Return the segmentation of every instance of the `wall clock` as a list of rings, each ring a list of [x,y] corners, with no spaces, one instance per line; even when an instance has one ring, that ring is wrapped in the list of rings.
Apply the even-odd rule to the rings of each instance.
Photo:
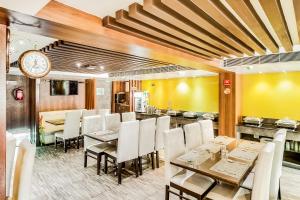
[[[51,69],[51,65],[50,61],[47,56],[43,53],[37,50],[31,50],[24,52],[19,58],[18,63],[19,61],[19,67],[23,74],[28,77],[31,78],[35,79],[44,77],[45,76],[49,73]]]

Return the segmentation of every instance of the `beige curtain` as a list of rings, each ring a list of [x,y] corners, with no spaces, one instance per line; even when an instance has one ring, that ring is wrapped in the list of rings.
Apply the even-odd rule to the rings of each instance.
[[[87,79],[86,81],[85,104],[85,108],[89,110],[95,109],[96,107],[96,80],[94,79]]]

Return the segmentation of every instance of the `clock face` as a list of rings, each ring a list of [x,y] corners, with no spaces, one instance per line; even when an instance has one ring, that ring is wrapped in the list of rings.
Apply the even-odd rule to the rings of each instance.
[[[20,70],[27,76],[31,78],[40,78],[45,76],[49,73],[51,69],[51,65],[49,60],[47,56],[41,52],[39,51],[33,50],[29,50],[31,51],[27,51],[22,54],[19,59],[20,66]]]

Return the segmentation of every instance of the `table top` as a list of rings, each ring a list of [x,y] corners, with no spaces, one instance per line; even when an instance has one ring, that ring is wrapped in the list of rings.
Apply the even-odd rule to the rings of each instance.
[[[109,142],[118,140],[118,131],[116,130],[105,130],[103,131],[99,131],[91,133],[85,134],[84,135],[84,136],[103,142]]]
[[[222,136],[218,136],[207,144],[202,145],[186,153],[171,161],[171,164],[188,170],[208,176],[214,179],[229,183],[235,186],[240,186],[244,180],[251,171],[258,156],[259,151],[263,148],[264,144],[261,143],[243,140],[235,140],[237,139]],[[220,151],[220,149],[225,147],[228,152],[228,158],[222,158]],[[224,143],[221,142],[223,139]]]

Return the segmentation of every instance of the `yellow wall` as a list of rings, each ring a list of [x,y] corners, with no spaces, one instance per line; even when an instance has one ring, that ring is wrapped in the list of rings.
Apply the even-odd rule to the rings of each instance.
[[[254,116],[272,118],[281,118],[288,117],[292,119],[300,120],[300,72],[290,72],[288,73],[273,73],[249,75],[241,75],[241,114],[247,116]]]
[[[150,95],[150,104],[157,107],[161,109],[167,109],[170,102],[173,108],[171,109],[181,110],[203,112],[218,112],[218,76],[213,76],[209,77],[182,78],[171,79],[155,80],[148,80],[142,81],[142,89],[148,91]]]

